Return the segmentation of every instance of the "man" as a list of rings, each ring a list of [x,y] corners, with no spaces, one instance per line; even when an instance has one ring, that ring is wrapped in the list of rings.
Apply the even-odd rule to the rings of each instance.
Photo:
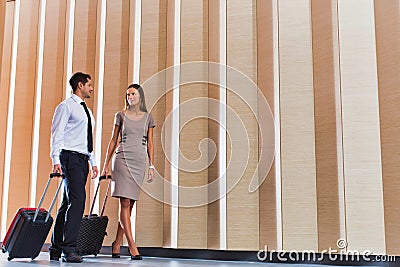
[[[56,217],[52,238],[52,244],[50,248],[50,260],[58,262],[63,251],[62,261],[79,263],[83,260],[75,251],[78,232],[84,210],[86,197],[85,186],[89,170],[88,161],[92,167],[92,179],[96,178],[98,174],[98,169],[95,162],[93,151],[93,131],[94,121],[92,113],[87,107],[84,100],[91,97],[90,96],[93,91],[90,75],[78,72],[73,75],[69,81],[73,91],[73,95],[59,104],[56,109],[53,117],[51,137],[51,155],[53,166],[53,173],[63,173],[65,177],[64,180],[64,192],[62,202]]]

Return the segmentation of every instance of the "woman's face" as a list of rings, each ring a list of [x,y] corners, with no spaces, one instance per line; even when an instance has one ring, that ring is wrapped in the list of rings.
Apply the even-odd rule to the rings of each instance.
[[[138,105],[140,101],[140,95],[137,89],[133,88],[129,88],[126,94],[127,100],[130,106]]]

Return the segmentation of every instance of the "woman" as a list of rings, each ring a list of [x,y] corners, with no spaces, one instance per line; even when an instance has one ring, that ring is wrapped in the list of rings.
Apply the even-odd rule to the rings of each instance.
[[[132,84],[127,88],[125,102],[125,110],[116,113],[114,123],[111,140],[108,145],[102,175],[106,175],[110,172],[108,167],[113,156],[113,161],[112,178],[115,184],[112,196],[118,198],[120,203],[120,215],[116,237],[112,245],[112,258],[120,258],[120,247],[124,233],[128,242],[130,255],[132,260],[142,260],[132,235],[130,218],[134,203],[139,199],[140,187],[144,179],[146,166],[146,158],[148,155],[149,161],[149,166],[147,182],[152,182],[154,175],[154,168],[153,161],[154,157],[153,138],[153,130],[155,123],[152,115],[147,112],[144,93],[142,87],[137,84]],[[117,147],[119,136],[121,139]]]

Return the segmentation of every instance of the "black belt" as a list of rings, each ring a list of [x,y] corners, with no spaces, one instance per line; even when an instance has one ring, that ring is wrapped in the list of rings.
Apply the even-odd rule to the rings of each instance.
[[[62,149],[61,153],[62,152],[63,153],[67,153],[75,155],[85,160],[85,161],[89,160],[89,156],[75,151],[68,150]]]

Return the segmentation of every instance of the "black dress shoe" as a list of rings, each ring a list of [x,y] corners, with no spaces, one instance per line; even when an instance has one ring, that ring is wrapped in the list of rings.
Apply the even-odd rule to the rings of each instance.
[[[50,261],[59,261],[59,260],[61,256],[61,254],[51,253],[50,251]]]
[[[131,255],[131,260],[142,260],[142,256],[140,255]]]
[[[62,256],[62,261],[65,262],[77,263],[81,263],[83,260],[83,258],[77,254],[73,252],[69,252],[71,253],[64,253],[63,258]]]
[[[57,249],[50,248],[49,250],[50,254],[49,252],[50,256],[50,261],[59,261],[59,260],[61,256],[61,250]]]

